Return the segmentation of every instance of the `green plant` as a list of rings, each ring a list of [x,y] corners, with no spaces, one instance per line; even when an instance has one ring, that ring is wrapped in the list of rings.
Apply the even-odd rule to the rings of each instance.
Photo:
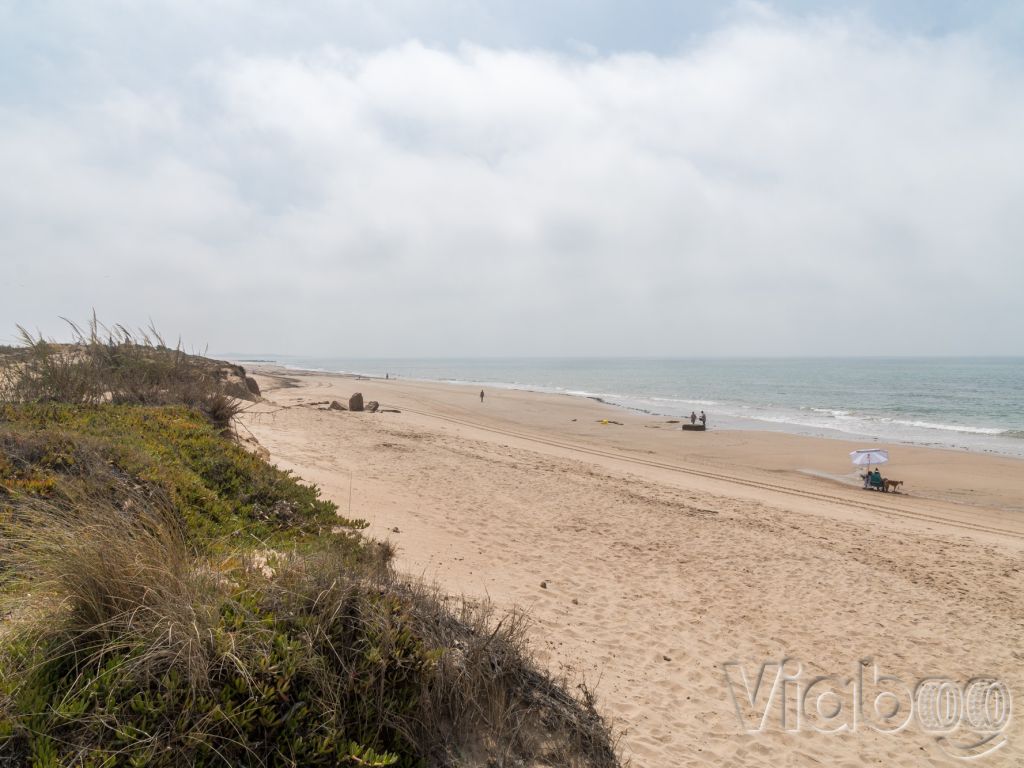
[[[268,547],[320,534],[343,536],[366,525],[339,517],[334,503],[321,499],[315,486],[308,486],[223,437],[201,414],[184,407],[153,407],[105,404],[89,406],[50,404],[0,405],[0,510],[4,503],[4,494],[24,494],[72,503],[80,497],[115,497],[125,478],[167,497],[184,520],[191,540],[198,546],[236,549],[243,540]]]

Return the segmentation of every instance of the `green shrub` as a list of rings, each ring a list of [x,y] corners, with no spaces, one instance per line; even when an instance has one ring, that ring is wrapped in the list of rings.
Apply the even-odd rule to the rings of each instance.
[[[188,408],[102,405],[80,406],[54,404],[0,405],[0,510],[4,503],[4,487],[9,495],[21,493],[72,502],[81,497],[111,496],[127,477],[165,495],[179,512],[197,546],[237,547],[241,541],[272,546],[310,536],[365,527],[365,522],[341,519],[334,504],[320,498],[318,488],[300,483],[290,473],[277,469],[238,445],[223,438],[202,415]]]

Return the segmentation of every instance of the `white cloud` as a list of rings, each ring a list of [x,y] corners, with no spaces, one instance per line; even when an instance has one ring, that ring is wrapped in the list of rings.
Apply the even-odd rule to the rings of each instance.
[[[797,21],[757,10],[677,55],[578,56],[468,45],[445,51],[414,42],[370,52],[322,47],[296,55],[254,56],[240,52],[189,62],[181,85],[139,89],[114,80],[64,115],[8,112],[0,127],[0,257],[10,278],[0,310],[0,328],[97,310],[112,320],[143,323],[151,315],[160,326],[217,348],[356,355],[569,354],[1021,353],[1024,228],[1017,211],[1024,192],[1024,81],[1017,63],[1000,60],[976,37],[917,38],[893,35],[851,20]],[[870,340],[855,319],[878,315],[891,329]]]

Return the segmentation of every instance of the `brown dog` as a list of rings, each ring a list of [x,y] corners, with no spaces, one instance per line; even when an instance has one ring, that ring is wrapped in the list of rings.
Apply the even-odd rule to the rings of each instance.
[[[887,492],[891,491],[895,493],[899,491],[897,491],[898,487],[903,485],[903,480],[896,480],[884,479],[884,490]]]

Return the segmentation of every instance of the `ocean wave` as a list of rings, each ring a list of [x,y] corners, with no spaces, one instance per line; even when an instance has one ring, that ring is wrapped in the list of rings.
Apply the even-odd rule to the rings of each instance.
[[[827,415],[834,418],[842,418],[851,417],[850,411],[837,409],[819,408],[812,407],[810,410],[816,413]]]
[[[342,371],[334,371],[329,369],[306,366],[301,366],[284,363],[286,364],[275,363],[286,370],[298,372],[323,373],[346,373]]]
[[[807,427],[829,427],[843,432],[858,433],[882,437],[896,436],[879,431],[879,425],[895,428],[907,427],[917,429],[960,434],[996,437],[1010,436],[1010,430],[992,427],[974,427],[892,417],[876,417],[865,415],[853,415],[848,412],[831,409],[821,409],[813,408],[809,411],[821,414],[826,420],[819,421],[785,413],[763,413],[751,416],[757,420],[780,424],[790,424]],[[1019,434],[1024,439],[1024,430]]]
[[[676,398],[652,396],[646,399],[652,402],[705,406],[714,406],[721,405],[719,401],[706,400],[690,398]]]
[[[991,436],[1006,436],[1011,431],[1004,428],[959,425],[904,418],[900,418],[896,416],[875,416],[864,414],[855,414],[848,410],[828,408],[810,407],[801,407],[801,412],[810,412],[824,416],[830,419],[842,420],[860,423],[866,426],[873,424],[882,424],[940,431]],[[766,419],[774,422],[787,420],[785,414],[779,414]],[[806,423],[802,421],[797,423]]]
[[[987,427],[975,427],[960,425],[953,425],[917,420],[911,420],[885,417],[878,420],[883,423],[942,431],[993,436],[1001,436],[1006,434],[1007,430],[1001,428]]]
[[[599,400],[603,402],[626,399],[625,396],[615,393],[603,393],[579,390],[556,388],[560,392],[569,395]]]

